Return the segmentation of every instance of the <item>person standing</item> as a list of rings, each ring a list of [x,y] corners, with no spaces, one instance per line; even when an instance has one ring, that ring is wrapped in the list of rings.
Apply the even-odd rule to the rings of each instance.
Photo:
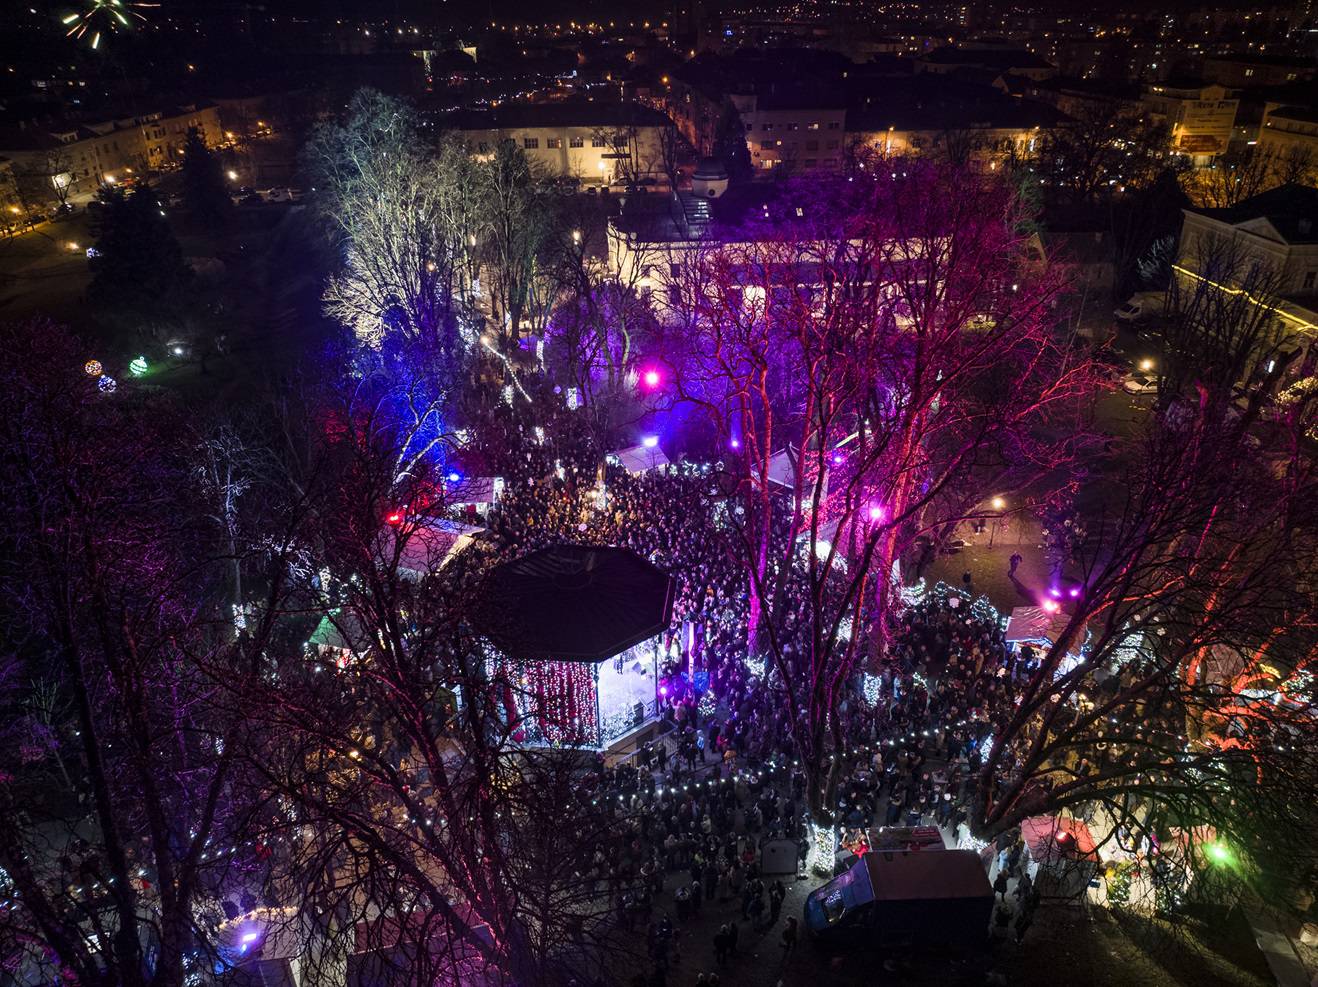
[[[1015,941],[1018,945],[1022,942],[1029,927],[1032,922],[1032,909],[1025,908],[1021,908],[1018,912],[1014,925],[1015,935]]]
[[[716,963],[721,966],[727,962],[730,946],[729,938],[730,940],[729,926],[725,923],[714,936],[713,940],[714,946]]]
[[[797,920],[794,916],[788,918],[787,922],[781,935],[781,943],[784,953],[784,959],[792,952],[795,946],[797,938],[797,928],[798,924]]]
[[[770,926],[776,924],[780,916],[785,895],[786,890],[781,880],[775,880],[769,891],[770,914],[769,921]]]

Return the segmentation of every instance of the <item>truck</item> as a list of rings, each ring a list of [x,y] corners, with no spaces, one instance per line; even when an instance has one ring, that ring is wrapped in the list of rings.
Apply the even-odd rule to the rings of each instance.
[[[925,850],[875,850],[864,854],[848,870],[808,895],[804,907],[804,924],[809,935],[819,944],[830,947],[871,946],[882,948],[934,947],[973,950],[985,945],[994,904],[994,894],[978,854],[970,850]]]

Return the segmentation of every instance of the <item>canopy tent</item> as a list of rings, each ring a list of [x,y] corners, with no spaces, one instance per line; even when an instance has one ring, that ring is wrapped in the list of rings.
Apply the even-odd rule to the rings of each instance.
[[[1097,874],[1100,862],[1092,832],[1083,821],[1069,817],[1038,816],[1025,819],[1021,825],[1021,836],[1028,854],[1028,871],[1044,896],[1073,899],[1084,894]]]
[[[453,556],[467,547],[485,531],[483,527],[442,519],[433,519],[409,529],[404,533],[395,528],[395,538],[406,537],[399,559],[399,573],[414,579],[419,579],[447,563]]]
[[[1096,843],[1086,823],[1071,817],[1036,816],[1027,819],[1021,823],[1022,839],[1034,860],[1039,861],[1054,857],[1059,859],[1096,856]]]
[[[340,668],[346,667],[350,661],[363,657],[371,648],[373,642],[355,614],[337,609],[322,617],[308,641],[308,646],[315,649],[322,658],[335,664]]]
[[[1007,644],[1032,644],[1050,646],[1059,639],[1071,622],[1071,616],[1059,609],[1053,613],[1039,606],[1021,606],[1012,609],[1003,637]],[[1086,638],[1083,626],[1073,640],[1070,650],[1075,651]]]
[[[469,504],[487,507],[498,501],[505,487],[505,480],[501,477],[468,477],[455,480],[451,479],[445,486],[445,496],[448,504],[457,506]]]
[[[657,443],[651,445],[641,444],[628,447],[612,453],[611,457],[630,473],[637,474],[668,466],[670,462],[661,448]]]
[[[795,484],[797,452],[796,448],[789,447],[774,454],[770,457],[767,469],[767,479],[769,483],[790,489],[794,488]],[[751,473],[758,478],[760,474],[758,468],[752,467]]]

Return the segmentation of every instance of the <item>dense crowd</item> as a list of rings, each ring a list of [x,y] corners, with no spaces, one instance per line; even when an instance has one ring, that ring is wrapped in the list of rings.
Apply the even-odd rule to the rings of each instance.
[[[673,626],[691,625],[691,636],[667,651],[681,656],[667,667],[666,732],[611,767],[600,760],[596,788],[616,817],[616,844],[597,847],[591,878],[606,888],[619,926],[644,930],[653,974],[636,982],[661,985],[681,962],[684,929],[713,908],[721,921],[712,944],[718,966],[735,961],[743,922],[758,936],[779,925],[788,875],[761,874],[761,850],[768,841],[789,840],[803,869],[811,848],[805,773],[794,762],[792,711],[785,702],[764,699],[775,687],[775,669],[747,662],[745,578],[718,512],[724,509],[702,468],[685,465],[634,476],[613,465],[595,473],[562,465],[547,477],[514,485],[488,517],[489,526],[503,544],[520,553],[560,541],[627,546],[675,575],[678,587]],[[966,802],[974,793],[993,732],[993,711],[1009,707],[1011,689],[1034,668],[1030,650],[1008,647],[994,611],[972,603],[969,584],[962,590],[933,589],[904,609],[878,673],[857,672],[839,709],[850,748],[834,752],[843,762],[835,815],[841,845],[856,848],[873,826],[938,826],[954,841],[965,833]],[[1019,865],[1020,847],[1013,834],[981,852],[1002,890]],[[797,934],[795,917],[780,930],[781,948],[790,949]],[[687,668],[709,672],[700,689]],[[717,970],[701,974],[701,983],[717,984]]]

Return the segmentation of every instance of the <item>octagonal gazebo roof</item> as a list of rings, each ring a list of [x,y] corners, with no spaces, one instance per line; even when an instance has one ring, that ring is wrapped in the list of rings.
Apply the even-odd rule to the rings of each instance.
[[[487,577],[475,615],[475,626],[505,655],[520,660],[545,659],[601,662],[665,630],[670,623],[675,586],[670,576],[627,548],[556,544],[495,567]]]

